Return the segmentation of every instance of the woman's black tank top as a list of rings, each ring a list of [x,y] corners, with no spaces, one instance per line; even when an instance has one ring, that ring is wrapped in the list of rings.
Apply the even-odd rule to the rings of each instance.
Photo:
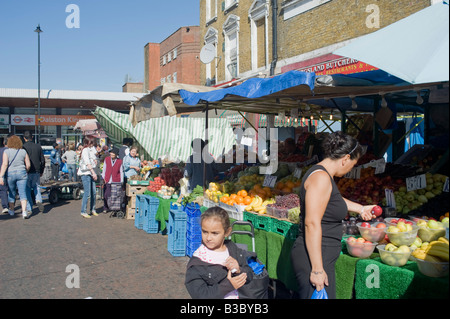
[[[347,206],[339,191],[337,186],[332,177],[329,174],[332,185],[331,195],[321,222],[322,228],[322,245],[341,245],[342,233],[342,221],[346,216],[348,212]],[[308,177],[316,170],[322,170],[328,173],[324,167],[320,165],[314,165],[306,172],[302,180],[299,197],[300,197],[300,206],[301,210],[300,219],[300,236],[304,237],[304,223],[305,217],[308,213],[305,208],[305,203],[306,191],[304,187],[304,184]]]

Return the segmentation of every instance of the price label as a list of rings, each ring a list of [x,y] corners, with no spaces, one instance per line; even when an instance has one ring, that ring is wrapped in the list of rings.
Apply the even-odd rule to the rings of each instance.
[[[375,172],[374,174],[381,174],[385,172],[386,163],[384,158],[381,159],[376,161]]]
[[[344,178],[355,179],[359,179],[361,175],[361,171],[362,167],[361,166],[357,166],[359,167],[354,168],[348,173],[344,176]]]
[[[248,137],[244,137],[246,136],[242,137],[241,142],[241,144],[246,146],[250,147],[252,146],[252,142],[253,142],[252,138]]]
[[[263,183],[263,187],[268,187],[273,188],[275,185],[277,178],[277,176],[267,175],[266,176]]]
[[[385,189],[386,205],[395,209],[396,207],[396,205],[394,193],[392,189]]]
[[[443,192],[449,192],[449,177],[447,177],[444,184],[443,188]]]
[[[302,169],[297,167],[296,169],[295,167],[294,173],[295,174],[293,174],[295,178],[300,179],[302,175]]]
[[[425,174],[421,174],[421,175],[414,176],[412,177],[406,178],[406,187],[408,192],[414,190],[422,189],[426,188],[426,178]]]

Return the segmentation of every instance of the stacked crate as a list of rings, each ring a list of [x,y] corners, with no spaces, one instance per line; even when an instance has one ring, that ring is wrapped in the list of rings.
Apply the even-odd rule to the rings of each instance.
[[[185,208],[185,212],[187,216],[186,239],[186,256],[192,257],[193,254],[201,244],[202,239],[201,230],[200,219],[201,213],[199,204],[195,203],[188,203]]]
[[[186,256],[186,238],[187,214],[183,210],[181,206],[176,204],[171,204],[169,213],[168,228],[168,238],[167,247],[169,252],[174,256]]]
[[[126,218],[129,219],[135,219],[136,203],[136,195],[140,195],[144,193],[146,189],[146,186],[142,185],[130,185],[128,182],[126,185],[126,191],[127,201],[128,203],[126,207]]]

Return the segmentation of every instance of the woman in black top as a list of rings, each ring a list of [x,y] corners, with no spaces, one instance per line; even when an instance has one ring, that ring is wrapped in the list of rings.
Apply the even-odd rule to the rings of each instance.
[[[365,206],[348,200],[342,197],[333,179],[335,176],[342,177],[351,170],[363,154],[363,149],[356,139],[341,132],[335,132],[327,136],[322,145],[324,153],[324,160],[310,168],[304,175],[300,190],[300,205],[301,209],[300,234],[291,250],[291,259],[299,286],[299,294],[301,299],[310,299],[315,289],[319,291],[326,286],[328,298],[336,299],[335,274],[335,263],[341,251],[342,221],[349,211],[360,213],[363,220],[370,220],[372,216],[371,211],[374,205]]]

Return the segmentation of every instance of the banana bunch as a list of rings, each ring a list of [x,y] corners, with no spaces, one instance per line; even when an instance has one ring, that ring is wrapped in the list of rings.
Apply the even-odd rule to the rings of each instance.
[[[263,201],[263,199],[259,196],[256,195],[253,199],[251,203],[247,206],[245,208],[246,211],[252,211],[261,214],[265,214],[267,213],[266,208],[267,210],[267,205],[272,203],[275,201],[272,199],[268,199]]]
[[[440,237],[438,240],[430,242],[429,244],[424,247],[422,244],[421,248],[416,249],[412,252],[412,256],[418,259],[421,259],[427,261],[434,262],[438,262],[449,261],[449,242],[445,237]]]

